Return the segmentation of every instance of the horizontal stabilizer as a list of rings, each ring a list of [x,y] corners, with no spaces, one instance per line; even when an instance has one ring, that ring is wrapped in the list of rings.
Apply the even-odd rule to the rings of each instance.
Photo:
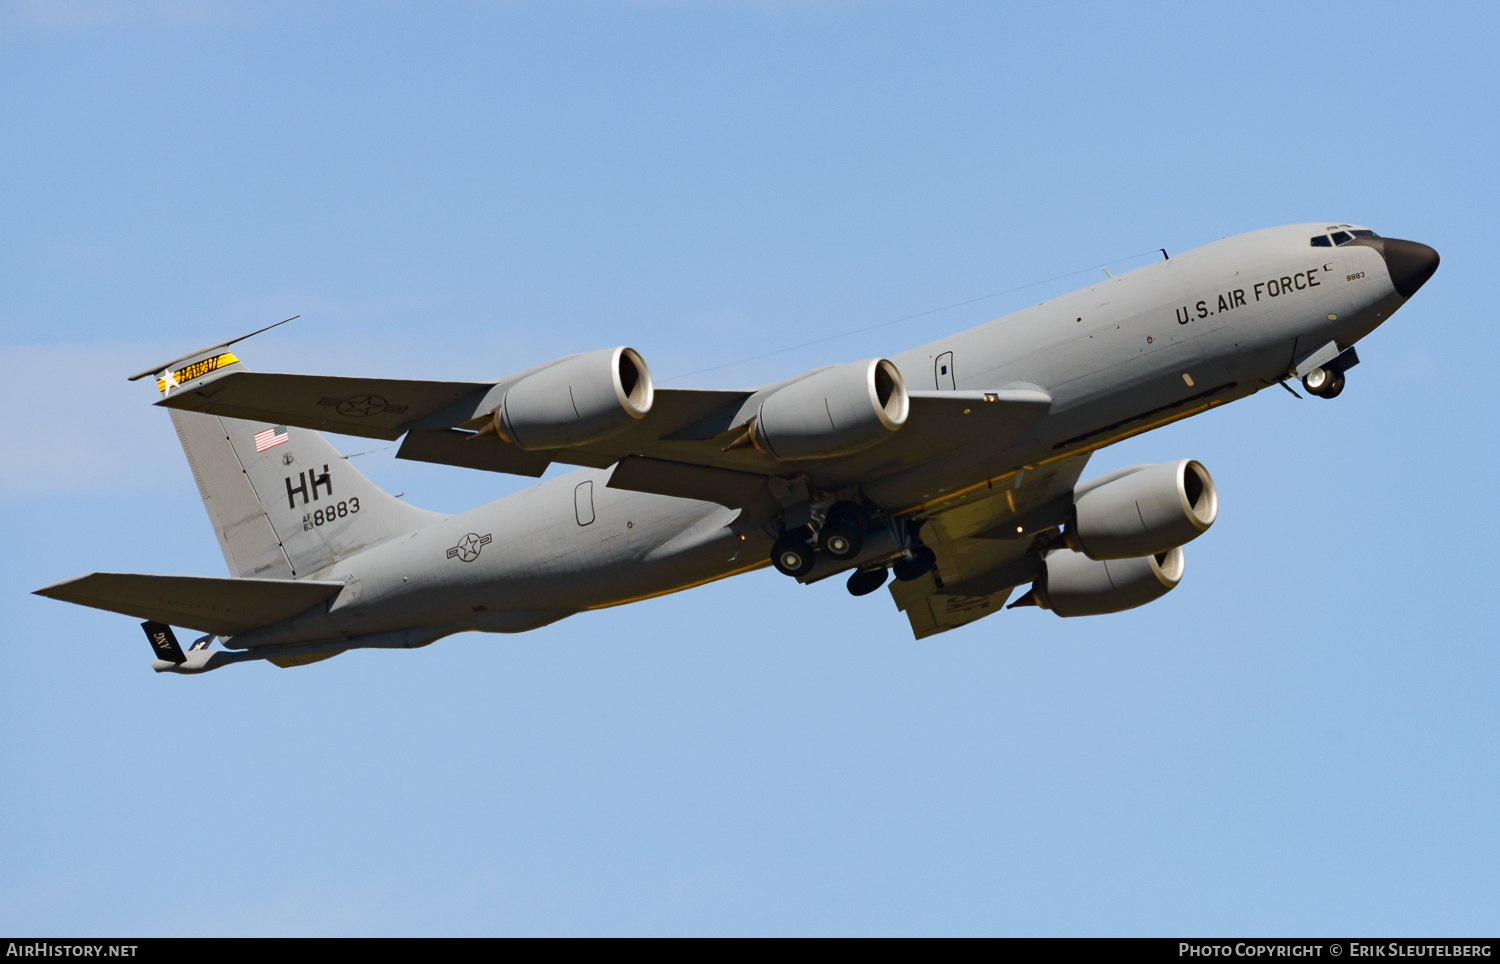
[[[35,594],[162,623],[228,636],[294,616],[337,594],[344,586],[340,582],[236,578],[95,572],[36,590]]]
[[[495,385],[491,382],[431,381],[253,372],[235,371],[190,389],[174,392],[156,404],[169,408],[235,418],[387,440],[399,438],[407,424],[445,410],[472,397],[473,405],[455,417],[455,424],[474,415],[472,410]]]

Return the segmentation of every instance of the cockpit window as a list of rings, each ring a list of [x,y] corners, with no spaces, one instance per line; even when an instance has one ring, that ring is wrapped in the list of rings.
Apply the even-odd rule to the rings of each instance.
[[[1343,245],[1355,239],[1371,238],[1372,239],[1381,237],[1376,232],[1364,229],[1351,229],[1347,232],[1330,228],[1332,240],[1332,244],[1336,246]],[[1329,242],[1323,238],[1314,237],[1311,241],[1312,246],[1328,246]]]
[[[1310,241],[1311,246],[1318,247],[1328,247],[1332,246],[1329,238],[1325,235],[1319,235],[1311,238]]]

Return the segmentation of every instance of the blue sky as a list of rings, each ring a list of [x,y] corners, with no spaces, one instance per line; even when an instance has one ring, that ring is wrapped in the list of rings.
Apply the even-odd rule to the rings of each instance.
[[[832,3],[299,4],[68,1],[0,4],[0,368],[19,400],[0,470],[7,664],[0,681],[0,930],[41,934],[1492,934],[1500,905],[1500,709],[1494,599],[1494,336],[1496,12],[1482,4],[1053,5]],[[242,346],[258,369],[488,379],[570,352],[630,343],[668,384],[741,385],[912,346],[1137,264],[1248,229],[1326,217],[1433,244],[1443,267],[1411,304],[1369,339],[1340,399],[1297,401],[1278,389],[1096,453],[1090,470],[1194,456],[1215,473],[1223,510],[1172,595],[1125,615],[1071,620],[1020,609],[917,644],[885,593],[854,600],[836,582],[802,589],[769,570],[512,637],[465,634],[412,653],[354,653],[294,671],[254,664],[196,678],[156,677],[134,621],[28,596],[39,585],[95,569],[223,575],[223,564],[169,423],[124,376],[156,360],[301,312],[303,319]],[[396,462],[387,448],[356,460],[379,483],[435,510],[461,510],[520,487],[511,478]],[[994,297],[789,351],[783,349],[1008,290]]]

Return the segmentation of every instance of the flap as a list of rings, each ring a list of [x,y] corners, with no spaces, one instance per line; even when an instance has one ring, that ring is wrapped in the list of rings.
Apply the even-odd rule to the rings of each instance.
[[[989,594],[955,594],[939,589],[933,574],[929,572],[917,579],[907,582],[895,581],[890,584],[890,592],[898,608],[907,615],[915,638],[919,640],[969,623],[1002,610],[1013,588],[1003,587]]]
[[[636,456],[631,456],[621,461],[612,474],[608,484],[612,488],[714,502],[729,508],[745,508],[766,488],[767,477],[757,474]]]
[[[1057,513],[1071,507],[1071,494],[1089,458],[1088,453],[1055,462],[1048,471],[1032,472],[1020,486],[1006,486],[985,499],[931,512],[920,530],[921,541],[935,553],[937,567],[916,580],[891,583],[889,590],[897,607],[908,616],[914,636],[919,639],[973,622],[1001,610],[1015,587],[1034,581],[1042,568],[1036,544],[1039,531],[1057,521]],[[1001,534],[1020,523],[1026,531],[1023,539]],[[1036,527],[1026,520],[1037,520]]]
[[[1035,410],[1035,414],[1041,414],[1050,409],[1052,398],[1048,393],[1039,389],[1007,389],[991,391],[914,391],[908,392],[914,407],[920,405],[933,410],[940,410],[943,405],[955,410],[972,409],[974,405],[998,405],[1009,411],[1010,418],[1027,409]]]
[[[588,465],[608,464],[632,455],[753,475],[776,476],[804,473],[818,486],[830,490],[884,475],[898,467],[911,465],[982,439],[998,449],[1022,435],[1053,403],[1049,395],[1039,390],[1004,390],[985,392],[910,392],[910,412],[905,424],[883,441],[859,452],[833,458],[786,462],[748,447],[726,450],[726,438],[712,434],[741,423],[754,399],[748,392],[724,393],[720,406],[707,405],[714,392],[678,389],[698,401],[692,406],[678,400],[679,417],[657,422],[655,405],[650,416],[621,433],[592,443],[551,453],[555,461]],[[693,407],[703,413],[694,418],[687,417]]]
[[[540,477],[551,463],[551,456],[546,452],[529,452],[493,436],[477,438],[470,433],[453,430],[413,430],[407,434],[395,457],[401,459],[419,461],[534,477]]]
[[[260,579],[97,572],[36,589],[35,594],[144,619],[227,636],[294,616],[337,594],[343,587],[342,582]]]

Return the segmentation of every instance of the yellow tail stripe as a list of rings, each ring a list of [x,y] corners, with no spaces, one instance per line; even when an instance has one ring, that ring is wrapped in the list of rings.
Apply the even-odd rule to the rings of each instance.
[[[238,361],[233,353],[225,352],[218,355],[195,362],[172,373],[170,379],[157,378],[158,391],[166,392],[169,386],[179,386],[186,382]]]

